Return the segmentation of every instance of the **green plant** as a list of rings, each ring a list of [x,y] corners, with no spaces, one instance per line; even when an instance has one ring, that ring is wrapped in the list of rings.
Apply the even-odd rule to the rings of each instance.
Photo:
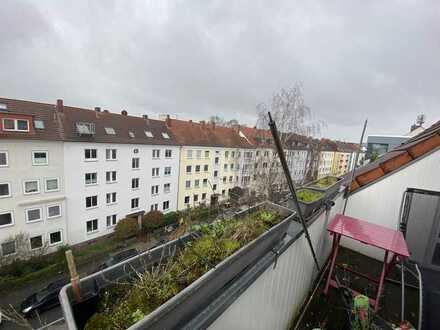
[[[126,218],[119,221],[118,222],[115,227],[114,231],[114,235],[117,240],[124,240],[131,237],[135,236],[138,232],[138,226],[137,219],[133,218]]]
[[[159,211],[150,211],[143,216],[142,223],[142,227],[144,231],[148,231],[150,232],[155,229],[163,226],[163,213]]]
[[[251,215],[245,218],[235,221],[219,220],[209,224],[203,224],[198,227],[201,237],[185,245],[176,255],[154,269],[138,275],[136,280],[132,283],[118,284],[108,289],[101,295],[97,311],[87,323],[85,329],[106,329],[110,323],[112,329],[125,329],[143,318],[193,282],[216,265],[281,220],[279,214],[263,211]]]
[[[328,176],[323,178],[322,178],[316,181],[313,185],[314,186],[321,188],[326,188],[334,184],[339,180],[335,177]]]
[[[323,193],[316,191],[315,191],[308,189],[302,189],[297,192],[297,194],[298,200],[303,202],[308,203],[318,200],[323,197]]]

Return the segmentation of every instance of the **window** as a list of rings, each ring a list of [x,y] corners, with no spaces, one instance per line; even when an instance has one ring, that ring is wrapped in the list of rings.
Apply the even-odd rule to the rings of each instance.
[[[151,131],[145,131],[145,135],[150,138],[153,138],[154,137]]]
[[[163,204],[163,210],[165,211],[169,209],[169,201],[164,201]]]
[[[218,177],[218,172],[216,169],[214,172],[214,178]]]
[[[159,177],[159,172],[160,168],[158,167],[154,168],[152,168],[152,177]]]
[[[209,158],[209,156],[210,152],[209,151],[205,151],[205,158]]]
[[[196,153],[196,158],[199,159],[201,158],[201,155],[202,151],[201,150],[197,150]]]
[[[150,209],[152,211],[157,211],[158,209],[158,205],[156,202],[155,204],[151,204]]]
[[[199,188],[200,186],[200,180],[198,179],[196,179],[194,183],[195,188]]]
[[[0,198],[11,197],[11,192],[10,183],[0,183]]]
[[[98,203],[96,194],[95,196],[90,196],[86,197],[86,208],[90,208],[97,207]]]
[[[54,245],[58,244],[62,242],[62,233],[61,231],[57,231],[49,234],[49,243],[50,245]]]
[[[84,150],[85,160],[88,161],[93,161],[97,160],[97,149],[86,149]]]
[[[86,222],[86,231],[89,235],[89,233],[93,233],[98,231],[98,219],[94,219]]]
[[[29,122],[28,120],[14,119],[10,119],[4,118],[3,121],[3,130],[8,131],[15,131],[28,132],[29,130]]]
[[[233,176],[230,176],[229,178],[229,182],[232,183],[233,181]]]
[[[164,186],[164,193],[169,193],[170,191],[170,183],[165,183]]]
[[[138,208],[139,206],[139,198],[134,198],[132,199],[131,200],[131,208],[134,209]]]
[[[165,152],[165,158],[171,158],[172,156],[172,150],[168,149],[166,149]]]
[[[206,200],[206,193],[202,193],[201,199],[204,200]]]
[[[226,164],[224,164],[224,171],[228,171],[228,165]]]
[[[171,167],[165,167],[164,170],[164,175],[167,175],[165,176],[170,175],[171,175]]]
[[[208,165],[204,165],[204,171],[207,172],[208,172],[208,167],[209,169]]]
[[[10,241],[1,244],[2,251],[2,255],[5,256],[11,255],[16,253],[16,245],[15,241]]]
[[[38,193],[40,192],[39,185],[39,180],[30,180],[24,182],[24,194],[33,194]]]
[[[155,159],[159,159],[160,157],[160,149],[153,149],[152,154],[152,158]]]
[[[106,174],[106,183],[113,183],[117,181],[116,171],[107,171]]]
[[[151,194],[153,195],[157,195],[159,192],[159,185],[154,185],[152,186],[151,187]]]
[[[33,151],[32,154],[32,159],[33,165],[48,165],[48,152],[44,151]]]
[[[117,158],[117,149],[106,149],[106,160],[116,160]]]
[[[225,158],[228,158],[229,156],[229,151],[225,151]]]
[[[132,189],[139,189],[139,178],[132,178],[132,182],[131,185]]]
[[[31,250],[39,249],[39,248],[43,247],[43,240],[41,235],[32,237],[29,239],[30,245]]]
[[[190,180],[186,180],[185,183],[185,185],[186,189],[190,189],[191,185],[191,181]]]
[[[0,167],[7,167],[8,165],[8,152],[6,151],[0,151]]]
[[[213,191],[217,190],[217,184],[214,184],[212,187],[212,189]]]
[[[222,192],[222,196],[225,196],[225,189],[223,189]]]
[[[86,173],[85,176],[85,185],[92,185],[97,184],[97,173],[95,172],[91,173]]]
[[[231,155],[232,158],[235,157],[235,151],[233,151],[232,150]]]
[[[215,163],[216,165],[219,164],[219,157],[215,157]]]
[[[204,180],[203,178],[203,187],[206,187],[208,182],[209,181],[205,178]]]
[[[34,127],[37,129],[44,129],[45,127],[44,121],[40,120],[34,120]]]
[[[232,162],[230,165],[230,169],[233,170],[234,166],[234,164]]]
[[[225,175],[222,180],[224,184],[225,182],[226,184],[227,178]]]
[[[114,135],[116,134],[114,128],[110,127],[106,127],[104,128],[107,135]]]
[[[140,159],[138,158],[132,158],[132,169],[139,169],[139,167]]]
[[[187,159],[192,159],[192,155],[193,151],[191,150],[187,150]]]
[[[51,205],[47,207],[47,218],[49,219],[56,218],[61,216],[61,206],[59,205]]]
[[[198,200],[198,194],[194,194],[193,197],[194,202],[197,202]]]
[[[135,136],[134,132],[130,131],[129,130],[129,134],[128,132],[130,138],[135,138]]]
[[[186,173],[189,174],[190,174],[192,170],[192,166],[191,165],[187,165],[189,166],[186,166]]]
[[[168,139],[170,138],[168,134],[164,132],[161,133],[163,138]]]
[[[57,178],[48,178],[50,179],[46,179],[45,184],[45,188],[47,193],[48,192],[59,191],[59,179]]]
[[[111,192],[113,193],[107,193],[106,196],[106,201],[107,205],[116,203],[117,199],[116,196],[117,196],[116,192]]]
[[[34,208],[32,209],[28,209],[25,211],[26,217],[26,221],[29,222],[34,222],[41,221],[42,219],[42,209],[40,208]]]
[[[187,204],[190,202],[190,196],[185,196],[184,199],[184,203]]]
[[[200,172],[201,166],[200,165],[196,165],[195,168],[195,172],[198,173]]]
[[[115,214],[111,215],[110,215],[106,217],[106,223],[107,227],[111,227],[116,225],[117,221],[117,215]]]
[[[12,225],[14,224],[14,221],[12,212],[6,212],[4,213],[0,213],[0,227],[2,227]]]

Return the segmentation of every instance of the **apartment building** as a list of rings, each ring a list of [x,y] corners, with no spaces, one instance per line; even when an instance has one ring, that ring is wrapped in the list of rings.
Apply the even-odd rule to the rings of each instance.
[[[142,118],[128,115],[125,110],[119,114],[102,111],[97,107],[94,111],[67,107],[60,105],[57,109],[64,123],[64,168],[66,185],[65,189],[68,202],[68,218],[76,221],[68,221],[69,242],[74,244],[112,233],[114,227],[120,218],[139,216],[153,209],[165,213],[177,209],[178,179],[180,149],[175,140],[163,121],[149,119],[146,115]]]
[[[319,143],[320,143],[320,149],[317,178],[319,179],[323,177],[332,175],[333,165],[335,154],[337,150],[337,145],[333,141],[326,139],[321,139]]]
[[[0,135],[1,139],[0,156],[0,218],[0,242],[7,243],[2,251],[3,256],[15,250],[9,238],[22,232],[29,237],[29,246],[36,249],[48,244],[50,248],[63,244],[76,244],[110,234],[118,220],[128,216],[135,217],[151,210],[166,212],[177,209],[178,182],[180,149],[163,121],[131,116],[125,110],[118,114],[97,108],[90,110],[65,106],[60,99],[56,105],[5,99],[0,99]]]
[[[165,121],[167,127],[172,133],[180,147],[180,159],[178,199],[178,210],[196,206],[202,203],[208,204],[228,199],[230,190],[235,186],[241,186],[241,170],[247,161],[248,154],[253,148],[234,128],[221,127],[211,123],[176,120],[168,117]]]
[[[0,249],[0,257],[25,257],[43,250],[50,252],[67,242],[65,181],[64,180],[64,150],[57,118],[54,114],[54,107],[39,109],[37,104],[6,99],[0,99]]]

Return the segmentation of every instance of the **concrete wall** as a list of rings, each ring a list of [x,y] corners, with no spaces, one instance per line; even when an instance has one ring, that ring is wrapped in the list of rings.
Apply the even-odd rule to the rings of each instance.
[[[66,142],[64,146],[65,161],[64,168],[66,175],[66,189],[68,224],[67,228],[69,244],[75,244],[111,233],[115,227],[107,227],[106,217],[115,213],[118,220],[123,218],[128,214],[139,211],[150,211],[151,205],[158,204],[158,210],[163,212],[163,201],[169,201],[169,211],[177,210],[178,179],[180,148],[175,146],[163,146],[116,144],[106,144]],[[98,161],[84,161],[84,152],[85,148],[96,148],[98,152]],[[98,184],[89,186],[85,186],[85,173],[98,172]],[[86,209],[85,198],[93,195],[98,195],[98,207],[91,209]],[[91,233],[86,233],[86,221],[98,218],[98,231]],[[117,183],[106,183],[106,171],[117,171]],[[106,193],[117,192],[117,203],[106,205]],[[106,149],[117,149],[117,160],[106,160]],[[132,157],[140,157],[140,169],[132,169]],[[139,189],[131,189],[131,178],[140,178]],[[139,208],[131,209],[131,198],[139,198]],[[152,196],[151,190],[152,185],[159,185],[159,194]],[[160,159],[153,159],[152,155],[153,149],[160,149]],[[155,166],[160,168],[159,177],[152,177],[152,170]],[[167,165],[171,167],[171,176],[164,175],[164,169]],[[171,187],[169,194],[164,192],[164,183],[170,183]],[[172,158],[165,158],[165,149],[172,150]]]
[[[8,226],[0,227],[0,243],[7,241],[13,236],[20,233],[24,233],[30,237],[42,235],[43,241],[48,241],[49,232],[62,231],[63,241],[58,244],[52,246],[49,250],[53,250],[61,244],[66,242],[66,219],[65,188],[63,154],[63,149],[62,142],[23,140],[13,140],[1,139],[0,150],[8,152],[9,163],[7,167],[0,167],[0,183],[6,182],[10,183],[11,193],[11,197],[0,198],[0,214],[12,210],[15,224]],[[48,152],[48,165],[33,165],[32,156],[32,151],[44,151]],[[42,212],[42,220],[30,223],[26,221],[25,210],[36,208],[41,208]],[[23,185],[25,180],[39,180],[39,193],[25,195]],[[45,180],[51,178],[58,178],[59,189],[56,191],[48,192],[45,188]],[[59,217],[48,219],[47,207],[54,205],[61,205],[61,216]]]

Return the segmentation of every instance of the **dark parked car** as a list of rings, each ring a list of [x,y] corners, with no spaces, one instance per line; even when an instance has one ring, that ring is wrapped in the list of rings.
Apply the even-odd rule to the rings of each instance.
[[[139,254],[137,250],[135,249],[128,249],[115,254],[108,259],[102,264],[99,266],[99,270],[102,270],[123,261],[135,256]]]
[[[39,312],[50,309],[60,304],[59,302],[58,295],[62,287],[70,281],[64,278],[59,280],[58,280],[51,283],[45,288],[31,295],[24,300],[21,305],[21,311],[26,317],[35,311]]]

